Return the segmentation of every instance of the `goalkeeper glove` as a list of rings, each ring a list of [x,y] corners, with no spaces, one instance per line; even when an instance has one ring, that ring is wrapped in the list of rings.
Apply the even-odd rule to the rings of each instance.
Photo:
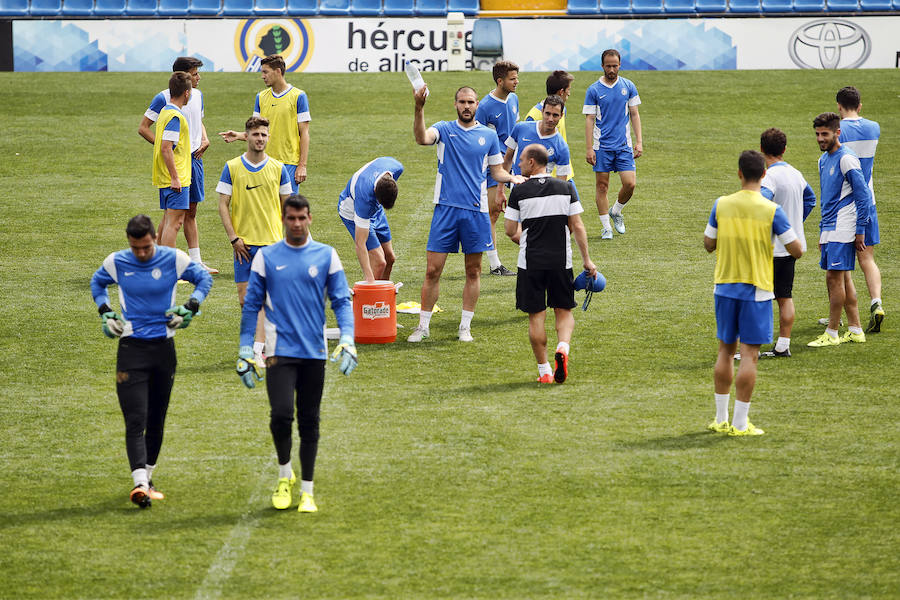
[[[355,347],[353,338],[348,335],[342,335],[340,339],[339,344],[331,356],[331,361],[337,361],[340,357],[339,369],[344,375],[348,375],[357,367],[358,363],[357,351]]]
[[[102,328],[104,335],[112,339],[120,337],[124,331],[124,323],[120,318],[118,314],[111,309],[107,304],[103,304],[98,310],[103,324]]]
[[[175,306],[168,309],[165,314],[171,317],[166,325],[171,329],[188,327],[195,314],[199,313],[199,303],[195,298],[191,298],[182,306]]]
[[[240,349],[236,367],[236,372],[245,386],[249,389],[254,388],[257,381],[262,381],[263,377],[259,373],[258,368],[254,359],[254,354],[253,349],[249,346],[242,346]]]

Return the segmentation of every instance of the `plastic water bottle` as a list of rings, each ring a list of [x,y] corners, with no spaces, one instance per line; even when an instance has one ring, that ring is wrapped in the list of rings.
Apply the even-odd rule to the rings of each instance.
[[[410,62],[406,60],[405,65],[405,70],[408,78],[415,91],[418,92],[425,84],[424,80],[418,68]]]

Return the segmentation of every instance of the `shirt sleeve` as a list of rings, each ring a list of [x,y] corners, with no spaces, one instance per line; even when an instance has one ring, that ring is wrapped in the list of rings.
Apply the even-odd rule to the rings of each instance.
[[[150,121],[154,122],[158,119],[160,111],[165,107],[166,102],[163,93],[158,93],[152,100],[147,110],[143,116],[147,117]]]
[[[104,304],[109,304],[109,299],[107,287],[116,282],[115,255],[114,253],[107,256],[103,263],[92,276],[90,286],[92,296],[98,308]]]
[[[163,134],[163,140],[170,141],[177,143],[179,141],[181,124],[180,119],[174,116],[166,125]]]
[[[497,165],[503,163],[504,154],[500,145],[499,138],[495,131],[494,134],[490,139],[491,147],[489,151],[488,162],[489,165]]]
[[[716,214],[718,198],[714,203],[710,215],[705,231],[705,236],[713,239],[717,239],[717,219]]]
[[[266,295],[266,282],[264,252],[261,250],[256,253],[251,264],[251,271],[241,316],[240,341],[240,346],[252,346],[254,339],[258,315]]]
[[[390,172],[395,182],[400,178],[404,171],[404,167],[402,163],[398,160],[392,159],[392,163],[390,166]]]
[[[331,308],[335,315],[342,337],[348,335],[352,337],[354,333],[354,321],[352,303],[348,284],[339,258],[336,251],[332,247],[331,259],[326,286]]]
[[[226,195],[231,196],[233,192],[233,187],[228,164],[226,163],[224,167],[218,183],[216,187],[216,192]]]
[[[597,115],[597,109],[596,100],[594,97],[593,87],[589,87],[586,92],[585,99],[582,111],[582,114],[587,115]]]
[[[311,119],[308,98],[305,92],[301,91],[297,99],[297,119],[298,123],[303,122],[309,122]]]
[[[203,302],[212,287],[213,281],[211,276],[203,266],[196,262],[192,261],[188,255],[180,250],[176,250],[176,270],[179,279],[187,281],[194,284],[195,288],[190,297],[196,299],[198,303]]]
[[[807,183],[803,193],[803,220],[805,221],[814,208],[816,203],[816,196],[811,186]]]
[[[289,172],[284,164],[282,167],[280,182],[279,187],[279,195],[290,195],[293,193],[293,189]]]
[[[256,94],[253,112],[252,116],[257,117],[259,117],[261,113],[260,112],[260,100],[259,93]]]
[[[760,192],[765,198],[769,200],[773,200],[775,194],[773,190],[768,187],[764,186],[761,186]]]
[[[442,122],[437,122],[426,130],[434,132],[435,138],[435,144],[441,141],[441,136]]]
[[[842,172],[851,185],[853,200],[856,206],[856,235],[864,234],[869,220],[869,213],[871,205],[871,193],[863,175],[858,158],[850,154],[846,154],[841,158],[840,167]]]

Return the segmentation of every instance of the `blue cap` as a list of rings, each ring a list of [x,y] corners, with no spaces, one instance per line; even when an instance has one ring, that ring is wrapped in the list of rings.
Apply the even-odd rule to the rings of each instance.
[[[596,278],[591,278],[588,271],[584,270],[574,279],[574,286],[575,290],[588,290],[592,292],[599,292],[605,289],[606,285],[606,278],[598,270]]]

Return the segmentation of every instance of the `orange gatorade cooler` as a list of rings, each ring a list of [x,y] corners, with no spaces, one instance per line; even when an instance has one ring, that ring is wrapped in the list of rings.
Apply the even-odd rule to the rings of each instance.
[[[355,343],[391,343],[396,340],[397,330],[396,307],[396,297],[397,291],[392,281],[378,280],[373,283],[362,281],[357,282],[353,289],[353,304],[355,339]]]

